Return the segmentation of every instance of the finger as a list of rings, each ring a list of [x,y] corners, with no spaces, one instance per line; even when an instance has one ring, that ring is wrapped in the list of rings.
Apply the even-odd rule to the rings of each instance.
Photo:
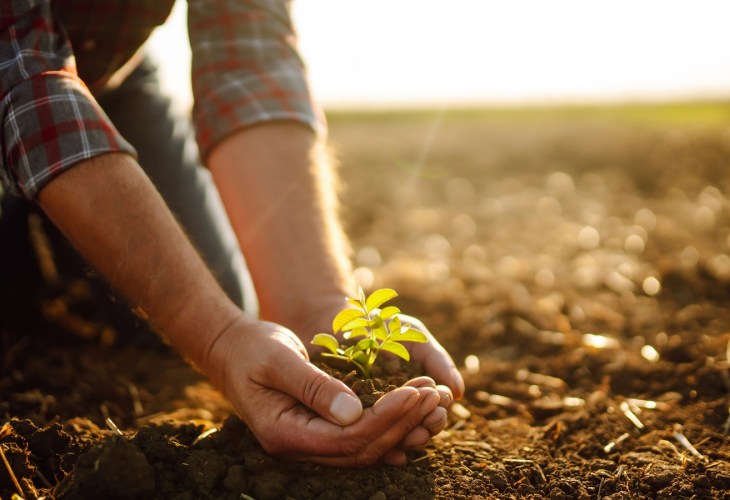
[[[438,393],[433,389],[429,387],[418,389],[418,404],[414,406],[403,415],[392,414],[391,403],[388,397],[393,393],[411,388],[402,387],[385,395],[376,402],[356,425],[364,424],[367,417],[377,419],[390,424],[381,428],[373,440],[369,442],[358,452],[349,457],[331,458],[314,457],[313,461],[341,467],[365,467],[385,459],[386,463],[399,465],[405,456],[394,452],[398,451],[397,446],[412,430],[419,426],[420,421],[437,407],[439,398]]]
[[[381,435],[359,454],[359,459],[361,464],[368,465],[376,462],[381,457],[391,450],[396,448],[411,431],[420,425],[420,422],[438,406],[439,397],[437,392],[431,388],[419,388],[420,395],[419,404],[410,411],[394,425],[381,434]],[[372,408],[376,409],[377,403]]]
[[[267,371],[265,378],[258,383],[290,395],[321,416],[331,422],[343,426],[350,425],[359,419],[363,411],[362,404],[353,391],[342,382],[330,376],[293,352],[287,351],[281,353],[282,358],[275,368]]]
[[[410,431],[408,435],[404,438],[399,447],[403,449],[409,449],[423,446],[427,443],[431,436],[430,432],[427,428],[421,425]]]
[[[404,386],[420,388],[418,387],[428,387],[435,388],[438,392],[441,398],[438,405],[447,408],[453,403],[453,395],[451,390],[448,386],[442,385],[436,385],[434,381],[429,377],[425,376],[421,376],[408,380],[404,385]]]
[[[421,376],[408,380],[403,386],[416,387],[416,388],[423,387],[427,387],[436,388],[436,384],[434,380],[430,377],[426,376]]]
[[[320,419],[312,419],[304,426],[283,427],[287,429],[296,428],[300,440],[300,454],[304,456],[298,458],[322,464],[340,467],[361,467],[374,463],[393,448],[423,418],[419,404],[423,392],[412,388],[403,387],[390,392],[384,396],[372,407],[364,411],[361,419],[349,427],[339,428],[341,432],[332,434],[331,429],[332,425]],[[392,442],[392,429],[396,429],[397,440]],[[432,406],[431,402],[427,401],[426,409]],[[434,389],[427,389],[433,393]]]
[[[424,419],[421,425],[427,429],[432,437],[442,431],[446,427],[447,421],[447,410],[443,407],[439,406],[426,417]]]
[[[463,378],[453,361],[447,352],[438,342],[433,336],[429,334],[429,343],[419,344],[412,347],[412,353],[414,358],[419,360],[423,365],[426,373],[437,382],[448,386],[451,390],[454,397],[459,400],[463,395],[465,388]]]
[[[382,457],[381,462],[387,465],[396,466],[404,466],[407,462],[407,457],[405,453],[401,450],[391,450]]]
[[[408,434],[399,445],[399,448],[404,449],[421,446],[427,443],[428,439],[434,436],[443,430],[447,424],[447,410],[441,406],[437,406],[432,412],[423,419],[422,423]],[[424,437],[424,433],[428,434],[428,437]]]
[[[453,402],[454,398],[451,389],[447,386],[441,385],[437,385],[436,389],[440,396],[440,401],[438,405],[444,408],[448,408]]]

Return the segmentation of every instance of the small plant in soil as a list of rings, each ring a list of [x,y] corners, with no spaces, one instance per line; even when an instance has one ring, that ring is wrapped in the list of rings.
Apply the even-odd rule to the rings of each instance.
[[[334,334],[341,333],[347,344],[341,344],[335,336],[327,333],[320,333],[314,336],[310,343],[325,347],[328,351],[321,356],[347,362],[355,367],[364,377],[369,378],[373,364],[382,351],[390,352],[406,361],[410,361],[410,355],[402,342],[414,342],[423,343],[429,341],[424,333],[401,321],[399,308],[394,306],[380,307],[385,303],[396,297],[397,293],[393,289],[385,288],[376,290],[367,297],[360,286],[357,299],[347,298],[348,306],[339,312],[333,320],[332,329]]]

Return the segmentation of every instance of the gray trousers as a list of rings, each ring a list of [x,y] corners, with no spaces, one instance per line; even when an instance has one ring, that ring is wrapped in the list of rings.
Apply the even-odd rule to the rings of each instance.
[[[209,172],[201,166],[189,119],[175,107],[170,98],[162,94],[155,66],[146,58],[118,88],[97,96],[97,100],[119,131],[137,149],[139,162],[229,297],[238,305],[253,314],[257,314],[257,304],[252,282],[236,240]],[[31,300],[37,293],[39,275],[35,258],[30,255],[32,248],[28,242],[27,218],[29,213],[39,211],[33,202],[5,194],[0,213],[0,310],[19,301]],[[88,266],[79,257],[72,257],[78,264],[65,263],[62,267],[64,273],[88,273]],[[55,247],[69,245],[57,231],[49,227],[49,235]],[[59,249],[60,257],[67,253],[66,249]]]

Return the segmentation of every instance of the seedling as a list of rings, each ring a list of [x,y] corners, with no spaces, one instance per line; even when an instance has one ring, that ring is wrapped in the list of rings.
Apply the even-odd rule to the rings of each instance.
[[[402,343],[407,342],[423,343],[429,341],[424,333],[401,321],[399,308],[390,306],[380,309],[383,304],[398,296],[394,290],[387,288],[377,290],[367,297],[360,287],[357,299],[346,299],[349,306],[339,312],[335,317],[332,324],[333,333],[341,332],[344,340],[363,338],[352,345],[341,345],[335,336],[325,333],[319,333],[313,337],[312,344],[324,347],[329,351],[322,354],[323,356],[348,362],[355,366],[362,375],[369,378],[373,364],[381,351],[387,351],[407,361],[411,360],[410,355]]]

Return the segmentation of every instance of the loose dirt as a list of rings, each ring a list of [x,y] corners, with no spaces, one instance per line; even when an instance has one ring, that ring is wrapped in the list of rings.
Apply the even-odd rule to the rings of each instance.
[[[131,317],[119,317],[99,294],[93,279],[72,280],[61,273],[57,283],[43,283],[33,303],[5,301],[0,319],[0,447],[7,462],[0,462],[0,497],[7,500],[19,488],[25,498],[409,499],[420,498],[730,498],[730,361],[730,203],[730,116],[721,106],[618,109],[331,115],[331,135],[341,161],[343,216],[352,239],[358,278],[367,290],[387,286],[399,291],[394,304],[423,320],[453,355],[467,380],[467,396],[451,410],[449,426],[423,449],[412,452],[408,466],[344,470],[269,457],[222,397]]]

